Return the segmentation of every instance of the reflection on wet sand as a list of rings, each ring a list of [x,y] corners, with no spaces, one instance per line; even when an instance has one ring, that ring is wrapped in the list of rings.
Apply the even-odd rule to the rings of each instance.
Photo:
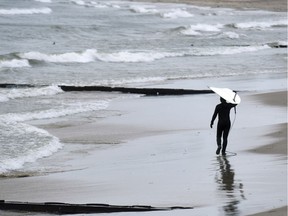
[[[240,215],[240,212],[238,208],[238,204],[239,204],[241,200],[245,200],[243,185],[241,182],[240,184],[238,179],[235,183],[235,174],[234,170],[230,164],[228,158],[224,156],[220,156],[216,158],[219,166],[218,172],[216,174],[215,179],[218,186],[218,189],[221,195],[222,194],[225,198],[225,203],[223,207],[223,208],[225,215],[234,216]]]

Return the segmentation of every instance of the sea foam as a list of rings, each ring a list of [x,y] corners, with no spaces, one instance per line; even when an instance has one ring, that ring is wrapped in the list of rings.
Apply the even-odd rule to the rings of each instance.
[[[0,174],[10,171],[15,170],[22,168],[25,163],[31,162],[35,162],[37,159],[49,156],[59,150],[62,146],[58,138],[53,136],[46,131],[27,124],[21,123],[17,123],[17,124],[9,122],[2,122],[0,119],[0,125],[1,135],[0,139],[1,143],[5,144],[3,149],[0,150],[1,155],[0,162]],[[6,152],[2,155],[1,151]],[[5,128],[5,130],[2,129]]]
[[[185,35],[201,35],[203,31],[204,32],[220,32],[223,27],[223,25],[221,24],[217,24],[213,25],[209,24],[194,24],[196,25],[191,25],[187,27],[184,28],[186,29],[183,29],[179,32]]]
[[[234,47],[212,48],[208,50],[204,48],[200,47],[193,47],[193,49],[186,51],[173,52],[145,51],[122,51],[111,53],[100,53],[95,49],[88,49],[83,52],[79,53],[71,52],[73,53],[55,54],[46,54],[38,52],[30,52],[21,54],[17,54],[22,58],[26,58],[32,60],[36,60],[50,62],[63,63],[67,62],[74,63],[85,63],[98,61],[118,63],[128,63],[151,62],[166,58],[178,57],[189,56],[203,56],[222,55],[239,53],[244,52],[248,52],[255,51],[263,49],[268,48],[268,46],[249,46],[245,48],[241,47]],[[221,27],[210,28],[208,25],[206,31],[221,31],[217,29]],[[199,29],[205,29],[203,26]]]
[[[21,60],[17,59],[13,59],[11,60],[6,60],[0,61],[0,68],[17,68],[26,67],[30,67],[30,65],[28,61],[29,60],[23,59]]]
[[[22,168],[25,163],[34,162],[38,159],[49,156],[56,152],[63,146],[60,142],[58,138],[53,136],[44,130],[22,122],[26,121],[55,118],[79,113],[105,109],[108,105],[109,101],[105,100],[101,100],[96,102],[74,103],[61,108],[30,112],[20,113],[9,113],[0,115],[0,129],[1,133],[0,142],[6,144],[0,151],[1,156],[0,159],[0,174]],[[2,155],[1,151],[6,152]]]
[[[129,63],[146,62],[150,62],[161,59],[169,57],[176,57],[183,56],[183,53],[179,53],[159,52],[152,52],[154,51],[148,52],[136,52],[122,51],[115,53],[107,54],[101,53],[103,54],[98,54],[97,57],[100,60],[106,62],[124,62]]]
[[[277,20],[277,21],[253,22],[247,22],[231,24],[231,26],[236,27],[234,28],[245,29],[257,29],[259,30],[273,27],[282,26],[287,26],[288,22],[287,20]]]
[[[55,95],[63,92],[62,89],[57,86],[46,86],[48,87],[30,88],[23,88],[5,89],[1,89],[0,92],[0,102],[3,102],[8,101],[14,99],[21,98],[36,97],[38,96]]]
[[[161,12],[161,17],[166,18],[172,19],[181,18],[186,18],[193,17],[195,16],[184,9],[175,9],[170,11],[162,13]]]
[[[0,15],[23,15],[40,14],[49,14],[53,11],[49,8],[29,8],[25,9],[19,8],[13,8],[11,9],[0,9]]]
[[[45,3],[52,3],[52,1],[50,0],[36,0],[34,1]]]
[[[130,10],[133,12],[137,13],[150,14],[155,14],[160,12],[156,9],[149,7],[150,8],[138,5],[132,5],[131,7],[130,5]]]
[[[34,60],[50,62],[56,62],[54,63],[61,62],[59,63],[72,62],[85,63],[95,61],[95,58],[96,60],[98,54],[96,49],[88,49],[83,52],[78,52],[80,53],[75,52],[71,52],[62,54],[48,54],[37,52],[33,52],[35,51],[19,54],[18,55],[20,58]]]
[[[66,116],[80,113],[99,110],[106,109],[110,101],[106,100],[101,100],[99,101],[94,102],[78,103],[68,104],[62,107],[55,109],[51,109],[38,111],[21,113],[9,113],[0,115],[0,121],[5,122],[20,122],[27,121],[44,119],[48,119]]]

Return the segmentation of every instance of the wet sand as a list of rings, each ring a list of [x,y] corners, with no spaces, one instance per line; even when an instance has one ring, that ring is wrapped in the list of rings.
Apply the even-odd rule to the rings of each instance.
[[[266,212],[263,212],[251,215],[249,216],[286,216],[288,211],[287,210],[287,205],[286,207],[278,208],[273,209]]]
[[[247,215],[265,211],[284,213],[285,209],[280,207],[287,205],[286,191],[287,187],[287,156],[284,152],[286,148],[287,138],[285,131],[287,127],[286,107],[281,105],[282,101],[287,97],[287,92],[279,91],[260,93],[250,91],[241,93],[243,102],[239,105],[237,117],[231,133],[227,157],[216,157],[215,128],[210,130],[209,125],[215,105],[219,102],[219,98],[213,94],[203,95],[151,97],[140,97],[120,100],[112,103],[109,109],[114,114],[107,118],[95,120],[92,112],[90,117],[75,121],[75,117],[68,125],[67,119],[63,122],[33,122],[36,126],[44,128],[50,133],[58,137],[65,145],[63,149],[51,157],[40,160],[31,167],[25,178],[18,173],[19,178],[4,178],[0,179],[1,194],[0,199],[22,201],[39,202],[104,203],[122,205],[183,206],[195,207],[190,210],[177,210],[169,212],[144,213],[151,216],[158,215],[189,216],[205,214],[211,215],[233,212],[239,215]],[[273,105],[266,100],[273,95]],[[231,121],[234,118],[231,112]],[[130,215],[142,215],[130,213]]]

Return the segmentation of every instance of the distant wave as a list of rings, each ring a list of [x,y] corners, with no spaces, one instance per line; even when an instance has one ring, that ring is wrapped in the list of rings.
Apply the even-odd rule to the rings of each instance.
[[[28,61],[29,60],[23,59],[21,60],[17,59],[13,59],[11,60],[4,60],[0,61],[0,68],[15,68],[26,67],[30,67],[30,65]]]
[[[164,58],[169,57],[173,57],[182,56],[185,54],[181,53],[155,52],[136,52],[122,51],[114,53],[98,53],[96,49],[88,49],[83,52],[79,53],[74,52],[70,53],[58,54],[46,54],[38,52],[30,52],[17,55],[23,59],[36,60],[40,61],[53,62],[58,62],[62,63],[69,62],[85,63],[92,62],[98,60],[106,62],[125,62],[129,63],[142,62],[150,62],[155,60]]]
[[[155,9],[156,8],[147,7],[136,5],[132,5],[129,7],[131,11],[136,13],[151,14],[155,14],[159,13],[159,10]]]
[[[178,57],[189,56],[205,56],[222,55],[235,54],[247,52],[251,52],[269,48],[271,47],[264,45],[254,46],[241,47],[237,46],[225,47],[213,47],[209,48],[203,47],[194,47],[189,50],[177,52],[170,52],[148,51],[141,51],[143,52],[135,51],[123,51],[112,53],[100,53],[95,49],[89,49],[82,52],[76,53],[76,52],[60,54],[46,54],[38,52],[30,52],[26,53],[18,54],[19,57],[23,59],[43,61],[47,62],[64,63],[70,62],[71,63],[85,63],[98,61],[120,63],[127,63],[150,62],[166,58]]]
[[[231,27],[232,27],[240,29],[260,29],[258,30],[274,27],[286,27],[288,23],[288,21],[286,20],[278,20],[278,21],[256,22],[247,22],[239,23],[229,24],[226,26]]]
[[[34,1],[45,3],[52,3],[52,0],[36,0]]]
[[[101,53],[97,55],[97,58],[102,61],[107,62],[124,62],[129,63],[146,62],[150,62],[161,59],[169,57],[178,57],[186,55],[183,53],[178,53],[160,52],[156,52],[152,51],[148,52],[136,52],[124,51],[120,51],[122,52],[113,53],[109,54]]]
[[[87,7],[102,8],[120,8],[120,6],[112,3],[106,2],[100,2],[92,1],[86,2],[82,0],[71,0],[69,1],[77,5]]]
[[[46,54],[38,52],[29,52],[21,54],[18,54],[19,57],[25,59],[42,61],[51,62],[61,62],[59,63],[72,62],[85,63],[95,61],[95,60],[97,57],[97,50],[93,49],[92,49],[85,50],[87,51],[76,53],[77,52],[72,52],[61,54]]]
[[[195,16],[189,12],[185,9],[179,8],[167,10],[156,9],[156,8],[150,5],[148,7],[147,5],[135,4],[123,6],[118,5],[112,2],[113,3],[105,2],[101,2],[91,1],[87,2],[82,0],[69,0],[73,3],[77,5],[86,7],[105,8],[113,8],[129,10],[134,13],[145,14],[154,14],[166,19],[186,18],[193,17]]]
[[[178,8],[166,11],[162,11],[154,8],[141,5],[132,5],[129,7],[132,12],[144,14],[154,14],[158,15],[163,18],[169,19],[184,18],[194,17],[194,15],[187,11],[188,10]]]
[[[8,101],[13,99],[22,98],[33,97],[49,95],[55,95],[60,93],[63,92],[58,86],[46,86],[48,87],[30,88],[24,88],[6,89],[0,89],[0,102],[3,102]]]
[[[224,25],[220,24],[210,25],[212,24],[194,24],[196,25],[191,25],[187,27],[184,27],[184,29],[180,29],[180,33],[186,35],[200,35],[204,32],[220,32]]]
[[[0,9],[0,15],[23,15],[40,14],[49,14],[53,11],[49,8],[29,8],[25,9],[19,8],[13,8],[11,9]]]
[[[195,16],[184,9],[175,9],[167,12],[163,12],[161,13],[161,17],[166,18],[174,19],[177,18],[186,18],[193,17]]]
[[[238,33],[229,31],[230,32],[224,32],[223,31],[222,36],[232,39],[238,39],[240,36]]]

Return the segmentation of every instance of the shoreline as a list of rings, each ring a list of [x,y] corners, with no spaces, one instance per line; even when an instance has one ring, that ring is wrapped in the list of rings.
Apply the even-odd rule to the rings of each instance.
[[[270,210],[263,212],[258,213],[249,215],[247,216],[283,216],[287,215],[288,211],[287,210],[287,206],[285,206],[278,208],[274,208]]]
[[[204,7],[221,8],[229,8],[245,10],[253,10],[257,9],[270,11],[279,12],[287,12],[287,1],[285,0],[278,0],[272,1],[266,0],[262,1],[256,0],[245,0],[240,2],[236,0],[131,0],[130,1],[139,2],[143,2],[164,3],[170,3],[187,4]]]
[[[275,141],[270,144],[265,145],[248,151],[263,154],[277,154],[285,156],[287,156],[287,120],[286,123],[283,123],[276,126],[276,131],[268,134],[265,136],[275,139]],[[287,91],[278,91],[276,92],[270,92],[257,94],[252,96],[253,97],[261,103],[262,103],[267,106],[280,107],[286,107],[287,110]],[[286,121],[287,119],[287,114],[286,116]]]
[[[236,212],[243,211],[243,215],[250,215],[262,211],[270,215],[278,215],[285,212],[287,198],[284,194],[284,188],[288,186],[284,180],[285,155],[275,152],[275,142],[279,143],[280,153],[283,153],[284,142],[288,140],[284,133],[287,120],[283,121],[284,114],[283,98],[287,97],[287,92],[282,90],[270,91],[244,91],[240,94],[243,101],[237,110],[239,115],[232,131],[228,146],[229,151],[237,152],[237,157],[229,156],[224,160],[220,157],[215,157],[215,128],[210,129],[209,124],[215,105],[219,102],[219,98],[213,94],[204,95],[135,97],[122,98],[111,102],[108,112],[115,113],[107,118],[96,119],[92,112],[86,117],[80,116],[81,122],[76,118],[57,119],[54,123],[42,121],[28,122],[33,125],[44,129],[65,143],[65,147],[53,156],[39,160],[31,170],[39,168],[48,171],[33,175],[16,178],[4,178],[0,179],[1,194],[0,199],[12,201],[84,203],[101,203],[125,205],[178,206],[194,206],[193,210],[185,210],[182,214],[177,211],[169,212],[171,216],[197,215],[198,212],[209,214],[232,205]],[[257,149],[267,144],[272,145],[273,149],[267,149],[267,155]],[[183,86],[183,81],[167,84],[169,85]],[[53,172],[53,166],[58,167],[58,172]],[[237,81],[236,86],[241,86],[241,81]],[[252,112],[258,114],[247,117]],[[234,116],[231,111],[231,121]],[[230,178],[228,182],[223,178]],[[172,179],[171,176],[180,176]],[[278,113],[275,117],[272,113]],[[282,131],[280,137],[278,131]],[[265,189],[261,188],[265,184]],[[156,216],[164,215],[160,213]]]

